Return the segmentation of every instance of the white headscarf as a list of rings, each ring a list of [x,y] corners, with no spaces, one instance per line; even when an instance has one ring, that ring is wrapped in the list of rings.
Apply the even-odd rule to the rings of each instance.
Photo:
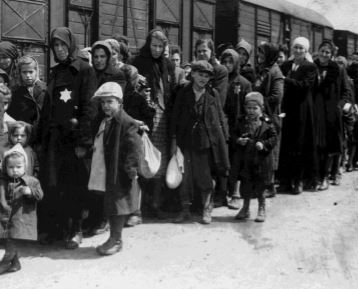
[[[293,47],[297,44],[303,46],[306,52],[305,58],[310,62],[313,62],[313,59],[310,53],[308,52],[310,47],[310,44],[308,39],[304,37],[300,36],[300,37],[295,38],[293,42],[292,47]],[[294,56],[292,56],[288,59],[293,60],[294,58]]]

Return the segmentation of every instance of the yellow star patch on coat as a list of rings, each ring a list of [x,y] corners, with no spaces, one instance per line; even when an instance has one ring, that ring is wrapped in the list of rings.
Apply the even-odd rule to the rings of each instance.
[[[60,95],[60,100],[63,100],[66,104],[67,102],[67,101],[71,99],[71,92],[73,92],[66,89],[68,88],[64,89],[66,90],[60,91],[61,97]]]

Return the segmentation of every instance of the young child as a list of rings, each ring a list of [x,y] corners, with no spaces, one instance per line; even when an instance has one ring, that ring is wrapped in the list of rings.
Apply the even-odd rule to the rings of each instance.
[[[211,216],[212,206],[212,196],[214,188],[213,179],[222,176],[226,176],[230,168],[227,147],[227,129],[223,111],[221,106],[220,99],[217,92],[208,86],[209,81],[214,74],[214,69],[212,65],[205,60],[200,60],[192,63],[191,83],[179,90],[173,110],[171,125],[172,144],[171,151],[172,156],[176,151],[178,145],[184,155],[185,165],[183,180],[179,189],[182,210],[174,222],[182,222],[190,218],[190,206],[193,200],[201,198],[202,209],[202,224],[210,224],[212,220]]]
[[[96,133],[94,141],[94,149],[92,159],[90,178],[88,186],[89,190],[100,191],[104,192],[104,212],[109,220],[110,228],[110,237],[106,242],[97,248],[98,255],[111,255],[116,253],[122,249],[122,230],[127,216],[138,210],[140,205],[139,188],[137,181],[137,173],[142,144],[138,131],[138,123],[126,113],[122,107],[122,100],[123,98],[121,86],[114,82],[106,82],[96,91],[92,99],[100,101],[103,113],[100,114],[96,122]]]
[[[8,110],[9,105],[11,101],[12,95],[10,89],[4,84],[0,84],[0,148],[4,148],[6,145],[8,141],[8,124],[16,121],[14,119],[8,115],[6,111]]]
[[[32,126],[22,121],[16,121],[8,124],[8,144],[4,148],[4,152],[11,148],[17,144],[21,145],[26,153],[28,162],[26,173],[30,176],[38,177],[39,169],[39,165],[36,153],[29,144],[29,139],[30,141]]]
[[[17,120],[20,120],[33,125],[34,130],[36,130],[40,117],[40,112],[42,108],[45,94],[46,92],[46,84],[39,79],[39,69],[37,60],[31,56],[24,56],[19,59],[18,64],[20,79],[20,85],[16,86],[13,91],[12,100],[7,111],[10,116]]]
[[[268,118],[263,115],[264,100],[262,94],[258,92],[249,92],[245,98],[245,108],[246,114],[239,119],[233,139],[238,147],[238,155],[237,153],[239,167],[238,171],[241,182],[240,187],[240,192],[244,202],[243,206],[235,218],[242,220],[250,217],[250,212],[249,207],[251,198],[257,196],[259,205],[258,214],[255,222],[264,222],[265,218],[265,200],[264,193],[266,186],[270,180],[270,173],[272,170],[272,160],[271,151],[277,143],[277,135],[273,125]]]
[[[3,164],[3,173],[0,182],[0,238],[5,238],[5,254],[3,258],[0,262],[0,274],[7,272],[14,272],[21,269],[16,243],[18,239],[33,240],[37,240],[37,226],[36,203],[42,199],[43,193],[39,181],[34,177],[28,176],[26,172],[27,162],[26,154],[21,145],[19,143],[6,152]]]

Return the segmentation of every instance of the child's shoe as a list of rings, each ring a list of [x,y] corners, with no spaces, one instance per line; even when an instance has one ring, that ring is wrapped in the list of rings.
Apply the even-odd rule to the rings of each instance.
[[[0,262],[0,275],[6,273],[11,268],[12,264],[12,262],[15,256],[13,255],[7,254],[6,253]]]
[[[202,224],[210,224],[212,220],[211,214],[211,210],[209,209],[204,209],[203,212],[202,220]]]
[[[106,256],[112,255],[118,252],[122,249],[122,244],[121,240],[116,240],[116,239],[112,237],[108,237],[110,238],[104,243],[96,248],[96,250],[99,255]]]
[[[237,197],[232,197],[232,198],[228,203],[228,208],[234,210],[238,210],[240,207],[240,199]]]
[[[263,199],[259,199],[259,205],[257,217],[256,216],[255,222],[264,222],[265,220],[265,198],[261,198]]]
[[[20,270],[21,270],[21,265],[19,261],[19,260],[17,253],[11,262],[11,265],[9,269],[6,271],[10,273],[16,272]]]
[[[250,203],[250,199],[244,199],[244,203],[243,206],[239,212],[235,217],[235,219],[240,220],[244,220],[249,218],[250,216],[250,209],[249,211]]]

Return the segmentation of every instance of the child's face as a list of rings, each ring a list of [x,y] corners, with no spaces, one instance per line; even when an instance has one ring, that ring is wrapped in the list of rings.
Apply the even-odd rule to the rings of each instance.
[[[12,62],[11,58],[8,57],[4,55],[0,55],[0,68],[4,70],[6,70],[11,66]]]
[[[119,110],[121,104],[120,103],[118,99],[114,97],[103,97],[101,100],[101,106],[103,111],[106,115],[111,117],[112,116]]]
[[[33,85],[33,84],[37,77],[37,71],[35,63],[30,63],[32,64],[25,64],[21,66],[21,78],[25,85],[29,86]]]
[[[192,77],[194,86],[195,86],[199,88],[203,88],[206,86],[210,79],[210,74],[206,72],[198,71],[192,71],[191,75]]]
[[[27,142],[27,138],[28,138],[24,127],[20,127],[22,128],[17,128],[14,132],[10,137],[12,144],[14,145],[18,143],[19,143],[23,146],[25,146]]]
[[[250,101],[245,104],[245,108],[247,115],[251,118],[256,118],[262,116],[262,109],[257,103],[253,101]]]
[[[14,179],[21,177],[25,174],[25,162],[24,157],[12,156],[7,159],[6,167],[7,175],[11,178],[16,178]]]
[[[229,56],[225,58],[224,59],[222,63],[222,65],[223,65],[227,68],[228,72],[229,73],[233,72],[234,68],[234,62],[232,57]]]

